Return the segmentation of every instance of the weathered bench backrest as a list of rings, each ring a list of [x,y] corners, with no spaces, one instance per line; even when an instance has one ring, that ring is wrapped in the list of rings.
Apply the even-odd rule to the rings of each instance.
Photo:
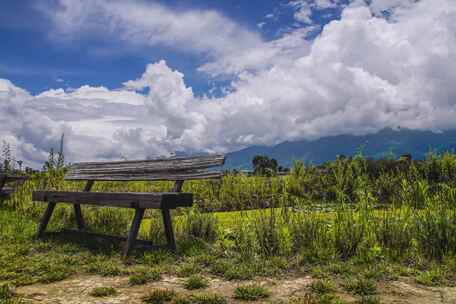
[[[209,168],[223,165],[225,159],[224,155],[216,155],[211,155],[192,157],[180,157],[161,159],[131,161],[99,162],[78,163],[71,166],[65,176],[65,180],[88,180],[111,181],[145,181],[164,180],[179,181],[197,179],[204,179],[221,178],[222,172],[214,170],[209,170]]]

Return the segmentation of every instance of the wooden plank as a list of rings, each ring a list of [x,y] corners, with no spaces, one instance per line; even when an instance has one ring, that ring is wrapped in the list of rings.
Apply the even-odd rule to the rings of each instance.
[[[119,173],[82,173],[70,171],[65,176],[65,180],[86,180],[109,181],[152,181],[167,180],[171,181],[180,180],[213,179],[217,179],[222,177],[222,173],[215,171],[192,171],[170,172],[157,172],[145,173],[141,172]]]
[[[5,184],[7,182],[20,181],[24,181],[28,179],[28,177],[26,176],[18,176],[1,173],[0,174],[0,182],[4,180]]]
[[[162,209],[163,222],[164,224],[166,238],[167,240],[168,248],[173,251],[176,251],[176,247],[173,229],[172,225],[172,221],[170,213],[170,209],[166,208],[167,209]]]
[[[176,180],[176,181],[173,187],[172,192],[175,193],[180,193],[182,189],[184,181],[185,180]]]
[[[127,257],[130,251],[133,247],[136,241],[140,226],[144,213],[145,209],[140,208],[136,208],[134,218],[128,235],[126,244],[123,253],[123,258]]]
[[[74,207],[75,217],[79,231],[85,229],[85,223],[83,217],[81,208],[80,204],[73,204]],[[83,191],[85,192],[89,192],[91,189],[94,183],[94,181],[92,180],[88,180]]]
[[[178,171],[209,168],[216,166],[220,166],[224,164],[225,156],[220,154],[216,154],[214,155],[210,155],[190,157],[182,157],[166,158],[147,160],[124,161],[106,162],[88,162],[75,164],[70,167],[70,171],[89,172],[107,172],[105,173],[120,172],[141,171],[145,172]]]
[[[94,180],[88,180],[85,186],[83,191],[86,192],[90,192],[94,184]]]
[[[42,237],[43,233],[45,232],[46,228],[54,210],[56,204],[57,203],[49,201],[48,204],[47,208],[39,224],[37,235],[37,237]]]
[[[170,210],[169,208],[163,208],[162,210],[162,214],[165,232],[165,235],[167,240],[168,248],[173,251],[176,251],[176,247],[174,233],[172,224],[172,220]],[[184,181],[182,180],[177,180],[172,190],[172,192],[176,193],[180,193],[182,189]]]
[[[85,229],[85,223],[82,214],[82,212],[80,204],[73,204],[73,208],[74,208],[76,222],[79,230],[81,230]]]
[[[173,209],[177,207],[187,207],[192,205],[193,201],[193,195],[190,193],[174,193],[170,192],[160,193],[146,193],[142,192],[138,193],[112,192],[70,192],[48,191],[36,191],[32,193],[32,201],[45,201],[66,202],[76,204],[87,204],[117,207],[138,208],[153,208],[157,209],[165,207],[168,208]]]

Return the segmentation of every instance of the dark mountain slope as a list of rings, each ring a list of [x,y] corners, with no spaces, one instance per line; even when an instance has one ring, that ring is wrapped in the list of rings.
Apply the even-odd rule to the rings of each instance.
[[[238,168],[247,169],[251,167],[251,161],[254,156],[258,154],[266,155],[277,159],[280,165],[290,167],[294,160],[302,160],[308,163],[318,164],[335,159],[337,155],[342,155],[351,156],[360,151],[367,157],[376,158],[380,158],[392,153],[397,157],[406,153],[411,153],[414,159],[423,159],[430,150],[437,152],[452,151],[456,151],[456,130],[447,131],[439,133],[435,133],[430,131],[420,131],[404,129],[396,130],[388,128],[375,133],[361,136],[349,135],[343,135],[327,137],[312,141],[305,140],[292,142],[284,142],[275,146],[270,147],[264,146],[254,146],[230,153],[227,156],[226,168]]]

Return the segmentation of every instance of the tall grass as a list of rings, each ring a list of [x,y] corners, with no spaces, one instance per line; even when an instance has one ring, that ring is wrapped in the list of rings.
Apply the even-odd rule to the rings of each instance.
[[[359,156],[352,158],[341,158],[320,166],[306,166],[300,162],[296,162],[289,175],[273,177],[251,176],[228,173],[221,181],[187,181],[182,191],[195,193],[196,207],[175,211],[178,242],[203,241],[226,256],[235,256],[245,260],[267,257],[296,257],[303,262],[337,259],[345,260],[355,258],[365,262],[384,258],[413,261],[423,259],[440,261],[456,254],[456,155],[447,153],[442,155],[430,155],[425,161],[417,162],[388,160],[372,161]],[[34,174],[5,204],[7,208],[13,209],[23,216],[37,218],[44,211],[44,203],[31,202],[31,192],[38,189],[75,191],[83,189],[85,183],[63,181],[63,170]],[[112,233],[125,233],[133,215],[130,210],[120,209],[84,207],[84,215],[89,227],[97,231]],[[92,191],[132,191],[137,192],[168,191],[173,187],[171,182],[97,182]],[[146,213],[151,220],[149,237],[158,243],[163,241],[161,215],[154,211]],[[229,227],[221,226],[211,211],[247,210],[258,209],[260,211],[235,213],[235,224]],[[71,207],[62,205],[56,210],[58,221],[54,221],[54,225],[75,225]]]

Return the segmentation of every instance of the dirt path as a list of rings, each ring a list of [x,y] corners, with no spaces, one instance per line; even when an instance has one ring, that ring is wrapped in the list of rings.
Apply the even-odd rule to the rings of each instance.
[[[183,288],[184,279],[165,275],[160,281],[138,286],[130,286],[126,277],[79,276],[51,284],[39,284],[17,288],[16,292],[25,299],[33,303],[71,304],[82,303],[105,304],[128,303],[142,303],[141,298],[155,288],[170,288],[183,295],[194,293]],[[408,303],[412,304],[456,303],[456,288],[432,288],[421,286],[404,281],[396,281],[379,284],[379,296],[382,303]],[[313,280],[309,276],[282,280],[263,280],[257,282],[266,286],[271,290],[272,295],[268,302],[273,302],[301,296],[309,292],[309,285]],[[222,295],[231,303],[239,302],[233,298],[233,291],[238,285],[249,283],[245,282],[226,281],[216,278],[210,278],[210,286],[202,291]],[[118,295],[102,298],[98,298],[88,295],[94,287],[112,287],[116,289]],[[339,292],[335,294],[349,303],[355,302],[357,298],[346,293]]]

